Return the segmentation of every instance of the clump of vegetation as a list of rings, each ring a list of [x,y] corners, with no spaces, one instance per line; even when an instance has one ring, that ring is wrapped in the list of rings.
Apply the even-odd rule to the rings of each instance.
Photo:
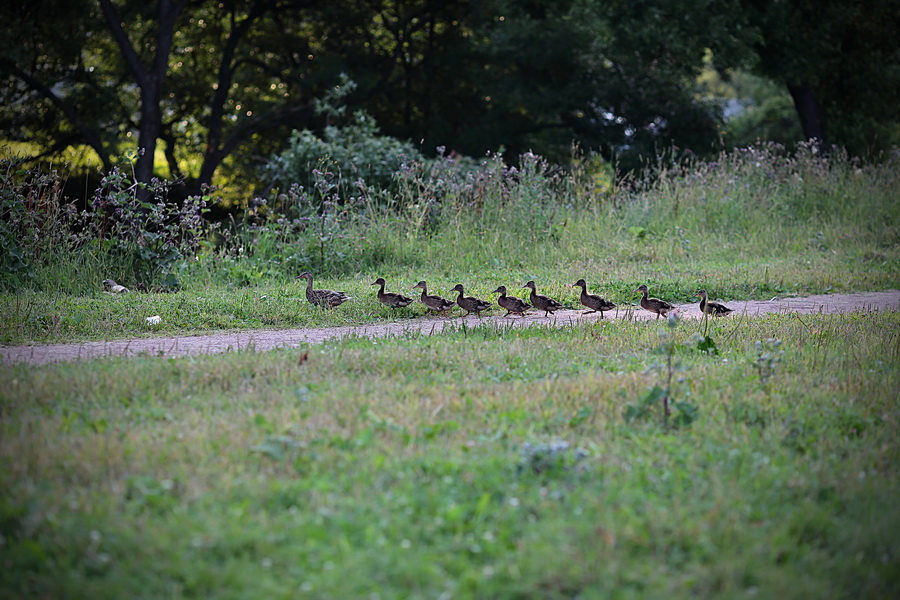
[[[7,159],[0,162],[3,178],[0,183],[0,247],[4,250],[0,271],[0,286],[7,289],[30,287],[46,289],[60,284],[79,294],[98,287],[102,279],[113,278],[127,285],[145,289],[178,287],[176,272],[186,258],[194,256],[208,228],[203,216],[211,199],[207,196],[194,196],[178,202],[169,197],[169,182],[157,180],[145,185],[135,181],[133,175],[116,166],[101,181],[87,207],[81,210],[62,195],[63,177],[58,171],[43,172],[36,168],[24,169],[22,159]],[[77,278],[71,276],[72,270],[80,274]],[[69,277],[59,276],[68,271]]]
[[[412,144],[379,134],[379,130],[373,118],[359,111],[348,124],[340,127],[331,125],[325,128],[321,138],[309,130],[297,131],[292,134],[286,150],[272,158],[265,170],[265,175],[281,188],[296,184],[314,187],[316,180],[315,171],[327,173],[344,196],[356,193],[363,186],[378,193],[395,189],[394,176],[410,162],[423,160],[423,156]]]
[[[631,422],[649,419],[658,410],[657,406],[662,406],[662,421],[665,426],[685,427],[690,425],[697,417],[699,410],[696,405],[688,401],[675,399],[675,384],[684,384],[686,379],[682,376],[675,378],[675,374],[685,370],[684,362],[675,357],[677,350],[686,343],[676,340],[674,333],[680,321],[678,314],[674,312],[668,315],[665,328],[658,332],[660,343],[650,351],[654,354],[663,357],[664,362],[654,362],[645,372],[661,372],[665,380],[663,385],[657,384],[636,402],[627,405],[624,415],[626,421]],[[675,418],[670,420],[673,406],[676,412]],[[692,337],[686,344],[690,345],[695,341]]]

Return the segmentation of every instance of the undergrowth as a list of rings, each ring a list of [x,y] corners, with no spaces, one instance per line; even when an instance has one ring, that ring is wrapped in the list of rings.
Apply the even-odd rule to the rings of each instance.
[[[395,191],[371,189],[362,180],[350,191],[326,171],[317,172],[310,187],[295,185],[248,203],[245,211],[215,226],[200,219],[215,191],[180,205],[166,204],[163,183],[154,188],[158,201],[138,201],[139,189],[120,171],[109,176],[87,210],[79,212],[58,200],[58,175],[17,172],[9,162],[0,195],[4,217],[0,240],[6,252],[0,271],[0,308],[5,316],[3,340],[16,340],[135,335],[146,317],[161,314],[170,331],[369,322],[383,317],[368,285],[377,277],[386,277],[389,287],[405,293],[420,279],[444,296],[458,282],[482,297],[502,283],[512,289],[533,278],[545,292],[567,296],[570,283],[585,277],[592,289],[618,302],[630,302],[635,285],[646,282],[654,295],[684,303],[701,286],[720,299],[759,299],[798,294],[895,288],[900,284],[900,205],[893,200],[899,182],[895,159],[867,166],[838,153],[823,158],[807,147],[789,155],[771,144],[725,153],[715,161],[663,166],[641,178],[613,182],[597,175],[596,161],[577,154],[566,172],[529,153],[514,166],[493,153],[478,163],[443,154],[433,161],[409,162],[395,174]],[[326,314],[306,308],[294,277],[306,269],[314,273],[316,285],[349,292],[357,300]],[[128,287],[159,291],[181,290],[176,299],[141,293],[140,300],[113,299],[102,293],[101,281],[108,277]],[[129,307],[143,305],[150,314],[134,314]]]

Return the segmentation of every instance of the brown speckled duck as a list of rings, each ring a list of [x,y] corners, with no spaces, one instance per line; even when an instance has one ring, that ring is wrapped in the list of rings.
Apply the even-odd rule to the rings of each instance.
[[[563,307],[560,303],[550,297],[542,295],[536,293],[536,287],[535,282],[532,280],[526,283],[522,288],[530,288],[531,292],[530,293],[529,298],[535,309],[545,311],[545,317]]]
[[[342,292],[324,289],[320,290],[313,289],[313,277],[311,273],[307,271],[300,274],[297,279],[307,279],[306,296],[307,300],[313,305],[328,309],[336,307],[345,302],[353,298]]]
[[[421,302],[429,309],[445,314],[448,311],[452,309],[455,303],[436,295],[428,295],[426,282],[424,280],[417,283],[412,289],[420,288],[422,291],[420,298]]]
[[[480,312],[488,309],[492,305],[488,302],[471,296],[464,296],[464,288],[462,284],[458,284],[451,290],[458,292],[458,296],[456,300],[457,305],[467,311],[467,315],[473,312],[480,318]]]
[[[601,314],[601,320],[603,317],[603,312],[615,308],[615,304],[597,295],[587,293],[587,285],[584,279],[580,279],[571,287],[581,287],[580,303],[591,310],[586,311],[582,314],[588,314],[598,312]]]
[[[402,308],[407,306],[413,302],[413,299],[398,293],[386,292],[384,290],[386,283],[384,279],[380,277],[370,285],[379,285],[380,287],[377,293],[378,300],[387,306],[393,309]]]
[[[506,316],[513,314],[518,314],[524,317],[526,311],[532,307],[531,305],[516,297],[507,295],[507,290],[505,286],[501,285],[491,293],[499,293],[500,295],[497,300],[498,305],[507,310]]]
[[[657,315],[657,319],[661,316],[667,316],[668,312],[674,309],[673,305],[657,298],[648,298],[648,290],[647,286],[643,284],[633,291],[642,293],[642,297],[640,301],[640,306],[646,310],[654,313]]]
[[[701,312],[714,316],[724,316],[734,311],[721,303],[708,301],[706,290],[702,289],[695,294],[701,298],[700,307]]]

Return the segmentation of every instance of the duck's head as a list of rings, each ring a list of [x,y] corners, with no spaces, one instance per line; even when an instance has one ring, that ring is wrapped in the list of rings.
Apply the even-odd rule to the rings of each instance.
[[[638,292],[643,293],[648,293],[648,287],[643,284],[633,291],[636,293]]]
[[[529,288],[535,291],[536,287],[535,282],[531,280],[524,284],[523,288]]]
[[[378,286],[385,285],[385,283],[386,283],[384,278],[379,277],[378,279],[371,284],[369,285],[380,285]]]
[[[579,279],[576,283],[572,284],[571,283],[571,287],[579,287],[586,288],[586,283],[584,279]]]
[[[424,290],[428,289],[427,288],[426,283],[425,281],[420,281],[411,288],[414,289],[418,288]]]
[[[297,279],[312,279],[312,274],[308,271],[304,271],[304,272],[297,276]]]
[[[460,293],[464,293],[464,288],[462,284],[457,284],[452,290]]]
[[[504,295],[508,292],[505,286],[501,285],[497,287],[497,289],[490,293],[493,293],[491,294],[498,293]]]

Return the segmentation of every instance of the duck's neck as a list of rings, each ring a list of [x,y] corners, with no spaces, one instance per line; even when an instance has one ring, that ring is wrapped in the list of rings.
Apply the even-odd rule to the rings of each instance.
[[[307,292],[311,292],[313,289],[313,282],[312,277],[308,277],[307,279],[306,277],[307,283]]]
[[[464,293],[463,287],[456,291],[458,291],[458,296],[457,301],[463,297]]]
[[[385,285],[387,285],[383,281],[380,285],[378,293],[378,296],[379,298],[383,296],[384,295]]]
[[[422,286],[422,290],[421,295],[422,300],[424,300],[427,296],[427,286]]]
[[[707,295],[703,294],[705,295],[701,295],[700,307],[701,311],[705,311],[707,304]]]

